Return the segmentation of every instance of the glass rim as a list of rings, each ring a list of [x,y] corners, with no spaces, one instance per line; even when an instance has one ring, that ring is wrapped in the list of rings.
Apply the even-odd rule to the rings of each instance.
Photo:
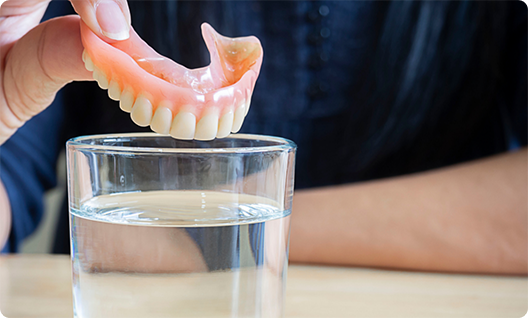
[[[86,143],[89,141],[110,139],[108,140],[117,141],[121,138],[139,137],[140,138],[156,137],[173,138],[169,135],[158,134],[151,132],[144,133],[127,133],[105,134],[100,134],[80,136],[69,139],[66,143],[67,148],[73,147],[75,150],[84,149],[93,152],[120,153],[120,154],[131,153],[153,154],[176,153],[202,154],[209,153],[217,154],[236,153],[248,153],[265,152],[282,151],[290,149],[296,149],[297,145],[292,141],[285,138],[265,135],[251,134],[231,134],[221,140],[231,139],[265,141],[274,142],[278,144],[272,145],[245,147],[231,147],[227,148],[223,147],[199,148],[175,148],[153,147],[139,147],[106,145],[97,145]],[[192,142],[197,140],[188,140]]]

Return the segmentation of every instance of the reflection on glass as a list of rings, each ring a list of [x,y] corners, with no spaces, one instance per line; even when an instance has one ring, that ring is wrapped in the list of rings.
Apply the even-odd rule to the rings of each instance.
[[[81,138],[69,142],[68,147],[74,303],[75,317],[282,317],[287,260],[295,146],[286,140],[260,136],[243,136],[219,141],[216,149],[214,143],[182,142],[152,134],[136,134],[119,137],[99,136]]]

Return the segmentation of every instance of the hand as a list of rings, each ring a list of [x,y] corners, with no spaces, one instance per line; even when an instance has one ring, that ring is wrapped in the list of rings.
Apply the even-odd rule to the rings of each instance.
[[[196,273],[209,271],[200,249],[194,240],[181,228],[120,225],[77,218],[75,222],[75,252],[78,256],[83,271],[108,273],[109,272],[159,273]]]
[[[90,72],[85,69],[81,57],[83,49],[80,37],[79,16],[66,16],[39,23],[50,0],[8,0],[0,6],[0,83],[2,87],[0,91],[0,146],[23,124],[51,104],[57,91],[69,82],[76,80],[93,80]],[[127,39],[130,26],[130,14],[126,0],[71,0],[73,7],[87,25],[104,40],[108,42]]]

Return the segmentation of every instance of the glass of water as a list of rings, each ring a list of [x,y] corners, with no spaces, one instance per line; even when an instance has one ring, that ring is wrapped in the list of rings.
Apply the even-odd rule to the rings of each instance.
[[[74,315],[79,318],[100,317],[282,317],[288,255],[289,233],[296,145],[288,140],[275,137],[241,134],[206,142],[176,140],[170,137],[149,133],[135,133],[81,137],[68,140],[67,149]]]

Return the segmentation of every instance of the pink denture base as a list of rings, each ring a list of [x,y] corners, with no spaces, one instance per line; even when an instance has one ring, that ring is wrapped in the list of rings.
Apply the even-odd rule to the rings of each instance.
[[[259,73],[262,60],[262,49],[260,55],[248,70],[235,82],[221,87],[218,83],[225,82],[225,78],[222,74],[222,67],[217,45],[222,45],[221,40],[217,44],[216,40],[220,37],[231,40],[218,34],[208,25],[202,27],[203,35],[211,55],[211,64],[203,68],[190,70],[165,58],[157,53],[140,38],[131,27],[129,39],[113,43],[107,43],[94,34],[81,20],[81,34],[83,46],[96,67],[104,73],[109,81],[118,82],[121,91],[131,90],[134,96],[142,95],[149,99],[152,104],[154,111],[161,102],[172,111],[173,116],[181,111],[187,111],[193,113],[198,119],[212,111],[220,116],[227,112],[232,111],[250,99]],[[158,60],[162,61],[161,68],[170,68],[166,71],[171,74],[175,83],[182,81],[182,85],[174,84],[150,73],[138,65],[138,60],[154,61]],[[206,92],[201,92],[189,86],[183,79],[174,77],[195,77],[196,82],[205,79],[207,73],[215,84]],[[256,38],[248,36],[248,39],[254,43]]]

